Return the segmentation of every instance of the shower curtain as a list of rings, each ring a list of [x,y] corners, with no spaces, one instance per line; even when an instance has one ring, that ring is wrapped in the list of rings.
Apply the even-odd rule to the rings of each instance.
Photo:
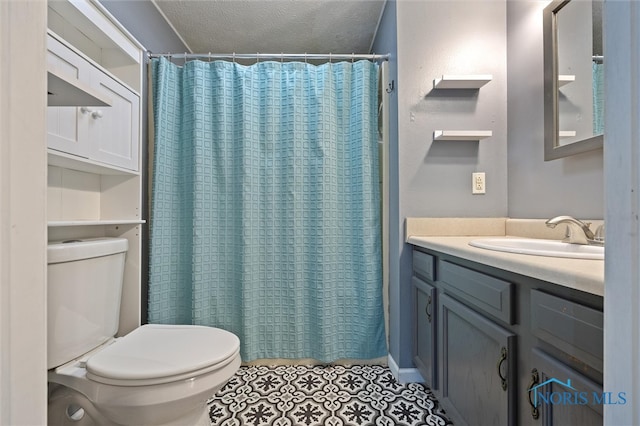
[[[345,358],[370,359],[386,355],[382,297],[380,198],[377,137],[377,65],[368,61],[329,63],[317,66],[304,63],[261,62],[248,66],[222,61],[209,62],[191,61],[180,68],[163,58],[152,61],[154,139],[152,185],[149,298],[149,323],[199,324],[227,329],[240,336],[243,361],[270,358],[312,358],[326,363]]]

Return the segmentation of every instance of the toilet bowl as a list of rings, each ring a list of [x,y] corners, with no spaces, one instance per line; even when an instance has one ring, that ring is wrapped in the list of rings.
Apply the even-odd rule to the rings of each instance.
[[[48,414],[49,424],[84,426],[89,425],[210,425],[206,401],[234,375],[240,366],[239,339],[228,331],[210,327],[186,325],[143,325],[123,337],[114,338],[117,322],[114,329],[113,311],[120,312],[112,304],[118,298],[108,296],[115,291],[114,274],[121,282],[126,239],[98,239],[71,243],[67,246],[49,246],[49,324],[48,361],[49,401]],[[83,299],[101,298],[105,306],[97,302]],[[78,281],[90,290],[77,287]],[[108,281],[110,286],[107,291],[102,288]]]

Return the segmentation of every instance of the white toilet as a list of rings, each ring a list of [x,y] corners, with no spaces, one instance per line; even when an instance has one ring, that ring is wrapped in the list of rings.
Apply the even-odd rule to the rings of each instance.
[[[185,325],[145,325],[120,338],[113,338],[117,332],[127,240],[118,238],[98,238],[48,244],[48,363],[49,399],[48,420],[50,425],[185,425],[211,425],[205,402],[234,375],[240,366],[239,339],[234,334],[217,328]]]

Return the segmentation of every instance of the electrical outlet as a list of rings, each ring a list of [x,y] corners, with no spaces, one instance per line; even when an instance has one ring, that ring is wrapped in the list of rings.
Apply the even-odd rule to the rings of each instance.
[[[483,172],[476,172],[472,174],[472,194],[485,194],[486,190],[485,173]]]

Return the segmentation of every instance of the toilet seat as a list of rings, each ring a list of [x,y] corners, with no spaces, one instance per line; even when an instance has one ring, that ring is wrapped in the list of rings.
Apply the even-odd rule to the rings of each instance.
[[[96,382],[118,386],[140,386],[160,384],[192,378],[221,368],[238,358],[240,343],[236,335],[224,330],[210,327],[187,325],[170,325],[148,324],[140,327],[101,350],[86,361],[86,378]]]

